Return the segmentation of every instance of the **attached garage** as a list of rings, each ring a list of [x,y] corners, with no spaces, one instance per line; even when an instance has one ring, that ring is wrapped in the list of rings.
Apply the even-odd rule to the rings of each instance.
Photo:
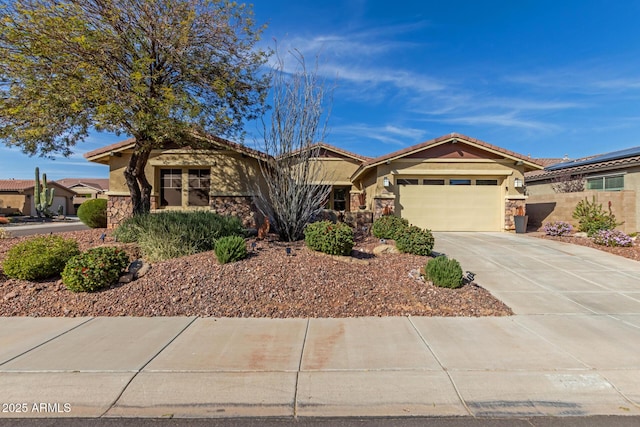
[[[426,178],[410,179],[396,178],[396,185],[398,193],[396,200],[396,212],[402,217],[407,219],[411,224],[436,231],[499,231],[503,229],[503,202],[504,198],[502,187],[503,178],[470,177],[456,178]]]
[[[526,199],[523,183],[524,172],[543,168],[527,157],[478,140],[457,134],[452,134],[406,148],[365,162],[350,178],[357,190],[367,194],[374,212],[374,218],[391,213],[406,219],[413,225],[435,231],[501,231],[514,229],[514,216],[524,210]]]

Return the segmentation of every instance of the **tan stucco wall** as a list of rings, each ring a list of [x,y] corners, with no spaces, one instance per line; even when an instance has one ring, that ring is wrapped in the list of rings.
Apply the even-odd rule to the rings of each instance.
[[[185,175],[188,169],[203,169],[210,168],[211,172],[210,192],[211,196],[247,196],[255,194],[255,187],[260,180],[261,176],[260,168],[256,159],[244,156],[239,153],[230,151],[210,151],[198,150],[194,151],[180,150],[171,150],[163,152],[158,149],[152,152],[145,168],[145,174],[153,187],[152,194],[159,197],[160,181],[160,169],[167,168],[182,169]],[[110,187],[109,194],[118,195],[130,194],[124,176],[130,153],[123,153],[122,157],[111,157],[109,182]],[[187,193],[188,187],[183,185],[183,191]],[[182,177],[185,183],[186,176]],[[187,200],[186,195],[183,200]]]
[[[527,200],[527,213],[529,217],[529,225],[540,228],[547,222],[560,221],[568,222],[575,227],[579,224],[572,216],[577,204],[586,198],[591,201],[593,196],[597,197],[596,202],[602,204],[604,210],[608,211],[608,203],[611,202],[612,211],[618,221],[625,223],[617,228],[626,233],[633,233],[639,230],[637,218],[637,199],[635,191],[624,190],[611,192],[605,191],[589,191],[573,193],[559,193],[531,195]]]
[[[326,181],[334,183],[336,185],[344,185],[348,186],[351,185],[350,177],[355,172],[359,165],[355,160],[351,161],[346,159],[334,158],[322,158],[316,160],[320,166],[320,176],[324,176]]]
[[[30,215],[30,205],[27,201],[26,195],[22,194],[0,194],[0,213],[16,213],[16,210],[20,212],[24,215]]]

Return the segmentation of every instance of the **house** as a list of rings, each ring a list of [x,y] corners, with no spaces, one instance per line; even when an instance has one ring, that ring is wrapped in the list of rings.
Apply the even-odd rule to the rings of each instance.
[[[530,197],[527,203],[531,221],[539,227],[543,222],[561,220],[573,223],[572,212],[579,200],[595,198],[607,210],[611,201],[611,208],[617,219],[624,221],[621,230],[630,233],[640,230],[640,200],[636,195],[640,187],[640,146],[611,152],[573,160],[565,159],[548,165],[542,170],[528,172],[525,176],[527,193]],[[554,187],[560,182],[573,179],[581,180],[584,184],[584,191],[573,193],[556,193]]]
[[[35,186],[35,180],[26,180],[10,179],[8,180],[0,180],[0,214],[10,215],[15,214],[30,216],[36,216],[34,192]],[[75,210],[73,206],[73,200],[76,195],[74,191],[56,182],[47,182],[48,188],[55,188],[53,204],[50,209],[53,213],[57,212],[61,205],[62,209],[64,215],[75,214]]]
[[[109,178],[65,178],[63,179],[56,180],[57,183],[70,189],[77,193],[73,200],[73,205],[76,211],[83,202],[90,199],[101,198],[107,199],[107,192],[109,188]]]
[[[349,211],[358,209],[363,194],[366,209],[376,218],[388,209],[418,226],[436,231],[497,231],[513,229],[513,216],[517,209],[525,207],[524,174],[543,167],[529,158],[473,138],[453,133],[375,158],[369,158],[320,142],[317,159],[331,178],[331,195],[326,206],[331,209]],[[265,153],[219,138],[211,138],[211,149],[200,149],[169,147],[152,151],[144,173],[152,185],[152,209],[210,209],[220,213],[238,215],[246,225],[254,225],[260,220],[253,200],[259,187],[263,185],[259,162],[268,158]],[[132,138],[85,154],[88,161],[109,165],[108,220],[109,227],[114,227],[131,213],[131,204],[123,173],[136,143]]]

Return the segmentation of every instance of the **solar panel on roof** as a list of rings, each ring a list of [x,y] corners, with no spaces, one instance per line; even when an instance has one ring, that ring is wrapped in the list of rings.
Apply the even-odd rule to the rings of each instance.
[[[635,147],[594,156],[587,159],[570,161],[556,164],[547,167],[546,170],[550,171],[573,167],[620,159],[640,155],[640,146]]]

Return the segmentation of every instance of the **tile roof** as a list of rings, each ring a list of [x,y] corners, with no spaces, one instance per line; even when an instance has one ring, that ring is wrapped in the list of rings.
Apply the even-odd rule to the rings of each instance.
[[[364,163],[363,166],[365,167],[383,162],[390,159],[402,157],[413,152],[418,151],[448,140],[455,139],[459,139],[463,141],[467,141],[502,154],[535,164],[542,167],[533,159],[529,157],[485,142],[480,140],[456,133],[452,133],[440,137],[399,150],[370,160]]]
[[[580,163],[573,166],[566,166],[562,168],[547,169],[536,171],[525,173],[525,179],[530,182],[551,179],[565,174],[578,175],[594,172],[609,170],[621,169],[627,167],[640,165],[640,155],[616,159],[594,163]]]
[[[80,185],[93,188],[99,190],[109,190],[109,178],[65,178],[54,181],[64,186],[69,188],[75,186]]]
[[[25,190],[31,188],[35,186],[35,180],[28,180],[10,179],[8,180],[0,180],[0,191],[18,191]]]

